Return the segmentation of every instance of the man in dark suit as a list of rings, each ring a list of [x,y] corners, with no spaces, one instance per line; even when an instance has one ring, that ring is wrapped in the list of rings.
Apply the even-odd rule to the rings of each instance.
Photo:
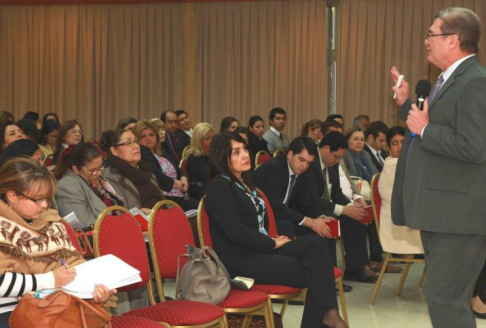
[[[363,150],[369,153],[371,158],[372,162],[378,171],[381,172],[383,168],[384,161],[387,156],[386,152],[384,149],[386,146],[386,135],[388,132],[388,128],[386,124],[380,121],[375,121],[370,124],[364,132],[366,142],[365,146]]]
[[[337,218],[340,222],[346,257],[346,266],[345,279],[350,280],[355,280],[363,282],[375,282],[378,276],[368,267],[368,256],[366,240],[366,228],[358,221],[367,215],[363,207],[368,205],[362,198],[352,202],[342,193],[338,169],[339,163],[346,153],[348,146],[346,138],[340,132],[334,131],[325,135],[319,144],[318,153],[305,176],[306,193],[305,200],[301,205],[300,210],[305,214],[311,216],[322,211]]]
[[[471,301],[474,285],[486,258],[486,222],[484,218],[486,211],[486,69],[479,61],[477,55],[482,22],[475,13],[466,8],[447,8],[438,13],[434,22],[429,29],[425,43],[428,53],[427,60],[442,71],[421,112],[409,97],[409,85],[405,80],[401,87],[392,87],[397,94],[397,102],[400,106],[399,117],[406,122],[409,130],[406,134],[398,162],[392,197],[392,219],[395,224],[421,230],[421,236],[424,248],[427,272],[426,292],[430,315],[434,327],[477,327],[471,308]],[[396,83],[400,72],[393,66],[392,75]]]
[[[182,160],[182,156],[184,148],[189,145],[191,139],[186,133],[181,130],[177,128],[178,121],[176,113],[172,110],[168,110],[161,113],[161,119],[164,123],[164,127],[166,132],[166,136],[165,140],[161,145],[165,153],[170,155],[177,164]]]
[[[304,202],[305,198],[305,187],[302,175],[308,168],[317,154],[316,147],[314,141],[307,137],[297,137],[290,144],[287,156],[274,158],[260,166],[254,173],[257,183],[259,187],[267,197],[274,212],[275,216],[278,233],[293,238],[295,234],[295,228],[301,226],[308,227],[323,237],[331,237],[330,229],[326,224],[326,222],[333,219],[321,217],[322,212],[312,218],[302,214],[297,210],[298,204]]]

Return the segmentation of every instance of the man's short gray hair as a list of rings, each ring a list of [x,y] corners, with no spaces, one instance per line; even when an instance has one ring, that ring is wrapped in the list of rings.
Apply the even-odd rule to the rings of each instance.
[[[470,9],[459,7],[449,7],[438,12],[435,16],[443,21],[441,28],[441,33],[452,33],[457,35],[460,42],[460,47],[464,52],[477,54],[479,51],[478,45],[481,34],[481,22],[478,16]]]

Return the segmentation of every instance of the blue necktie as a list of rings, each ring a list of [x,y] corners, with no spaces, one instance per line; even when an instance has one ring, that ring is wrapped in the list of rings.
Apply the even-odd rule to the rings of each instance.
[[[288,208],[289,201],[290,203],[290,197],[291,199],[293,189],[295,184],[296,175],[294,174],[293,173],[290,177],[290,181],[288,193],[287,199],[285,204]]]

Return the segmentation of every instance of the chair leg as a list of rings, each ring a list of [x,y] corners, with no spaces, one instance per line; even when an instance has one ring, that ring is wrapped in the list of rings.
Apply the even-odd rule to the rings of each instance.
[[[275,325],[273,311],[273,307],[270,299],[269,298],[266,305],[263,309],[263,312],[265,317],[265,321],[266,327],[273,328],[275,328]]]
[[[341,255],[342,267],[344,271],[346,269],[345,258],[344,246],[343,242],[342,237],[339,237],[338,244],[339,242],[340,253]]]
[[[343,319],[348,327],[349,325],[347,311],[346,303],[345,298],[343,287],[343,283],[342,276],[341,277],[340,276],[336,282],[336,283],[338,290],[340,299],[342,315],[343,315]]]
[[[288,303],[288,300],[283,300],[282,308],[281,309],[280,313],[282,320]]]
[[[421,277],[419,282],[419,286],[422,287],[424,286],[424,283],[427,271],[425,266],[424,265],[424,269],[423,269]]]
[[[410,269],[413,262],[408,262],[402,274],[399,284],[397,288],[396,295],[401,295],[402,290],[406,279],[408,275]],[[407,257],[410,259],[415,255],[411,255]]]
[[[242,328],[248,328],[252,319],[253,316],[250,314],[246,314],[248,315],[245,315],[242,325]]]
[[[373,305],[383,278],[386,271],[387,266],[389,262],[391,255],[390,253],[387,253],[386,257],[385,257],[381,272],[380,271],[379,277],[376,283],[371,297],[370,304],[371,305]]]
[[[225,328],[229,328],[229,325],[227,319],[226,314],[225,314],[221,322],[220,323],[220,327]]]

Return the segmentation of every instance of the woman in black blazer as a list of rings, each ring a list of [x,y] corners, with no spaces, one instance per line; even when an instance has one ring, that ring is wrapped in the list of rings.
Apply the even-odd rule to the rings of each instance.
[[[254,167],[255,163],[255,158],[258,151],[262,150],[266,151],[270,153],[267,146],[267,141],[262,137],[265,131],[264,128],[264,122],[262,117],[258,116],[252,116],[249,120],[248,128],[249,132],[248,134],[249,140],[251,147],[250,151],[250,155],[252,167]]]
[[[309,235],[292,241],[284,235],[272,238],[267,235],[268,221],[264,202],[257,194],[251,182],[251,178],[248,174],[250,167],[250,159],[242,138],[237,133],[225,132],[215,136],[211,144],[209,157],[210,181],[204,203],[209,216],[209,224],[214,248],[232,277],[239,275],[254,278],[256,283],[265,284],[286,285],[299,288],[308,287],[308,291],[301,326],[306,328],[321,327],[348,327],[338,314],[332,260],[326,240],[316,235]]]
[[[186,170],[189,180],[189,192],[190,196],[198,200],[200,200],[204,194],[208,177],[208,162],[209,148],[214,134],[214,129],[212,125],[203,122],[196,125],[193,130],[193,135],[188,149],[186,152],[187,155]]]

